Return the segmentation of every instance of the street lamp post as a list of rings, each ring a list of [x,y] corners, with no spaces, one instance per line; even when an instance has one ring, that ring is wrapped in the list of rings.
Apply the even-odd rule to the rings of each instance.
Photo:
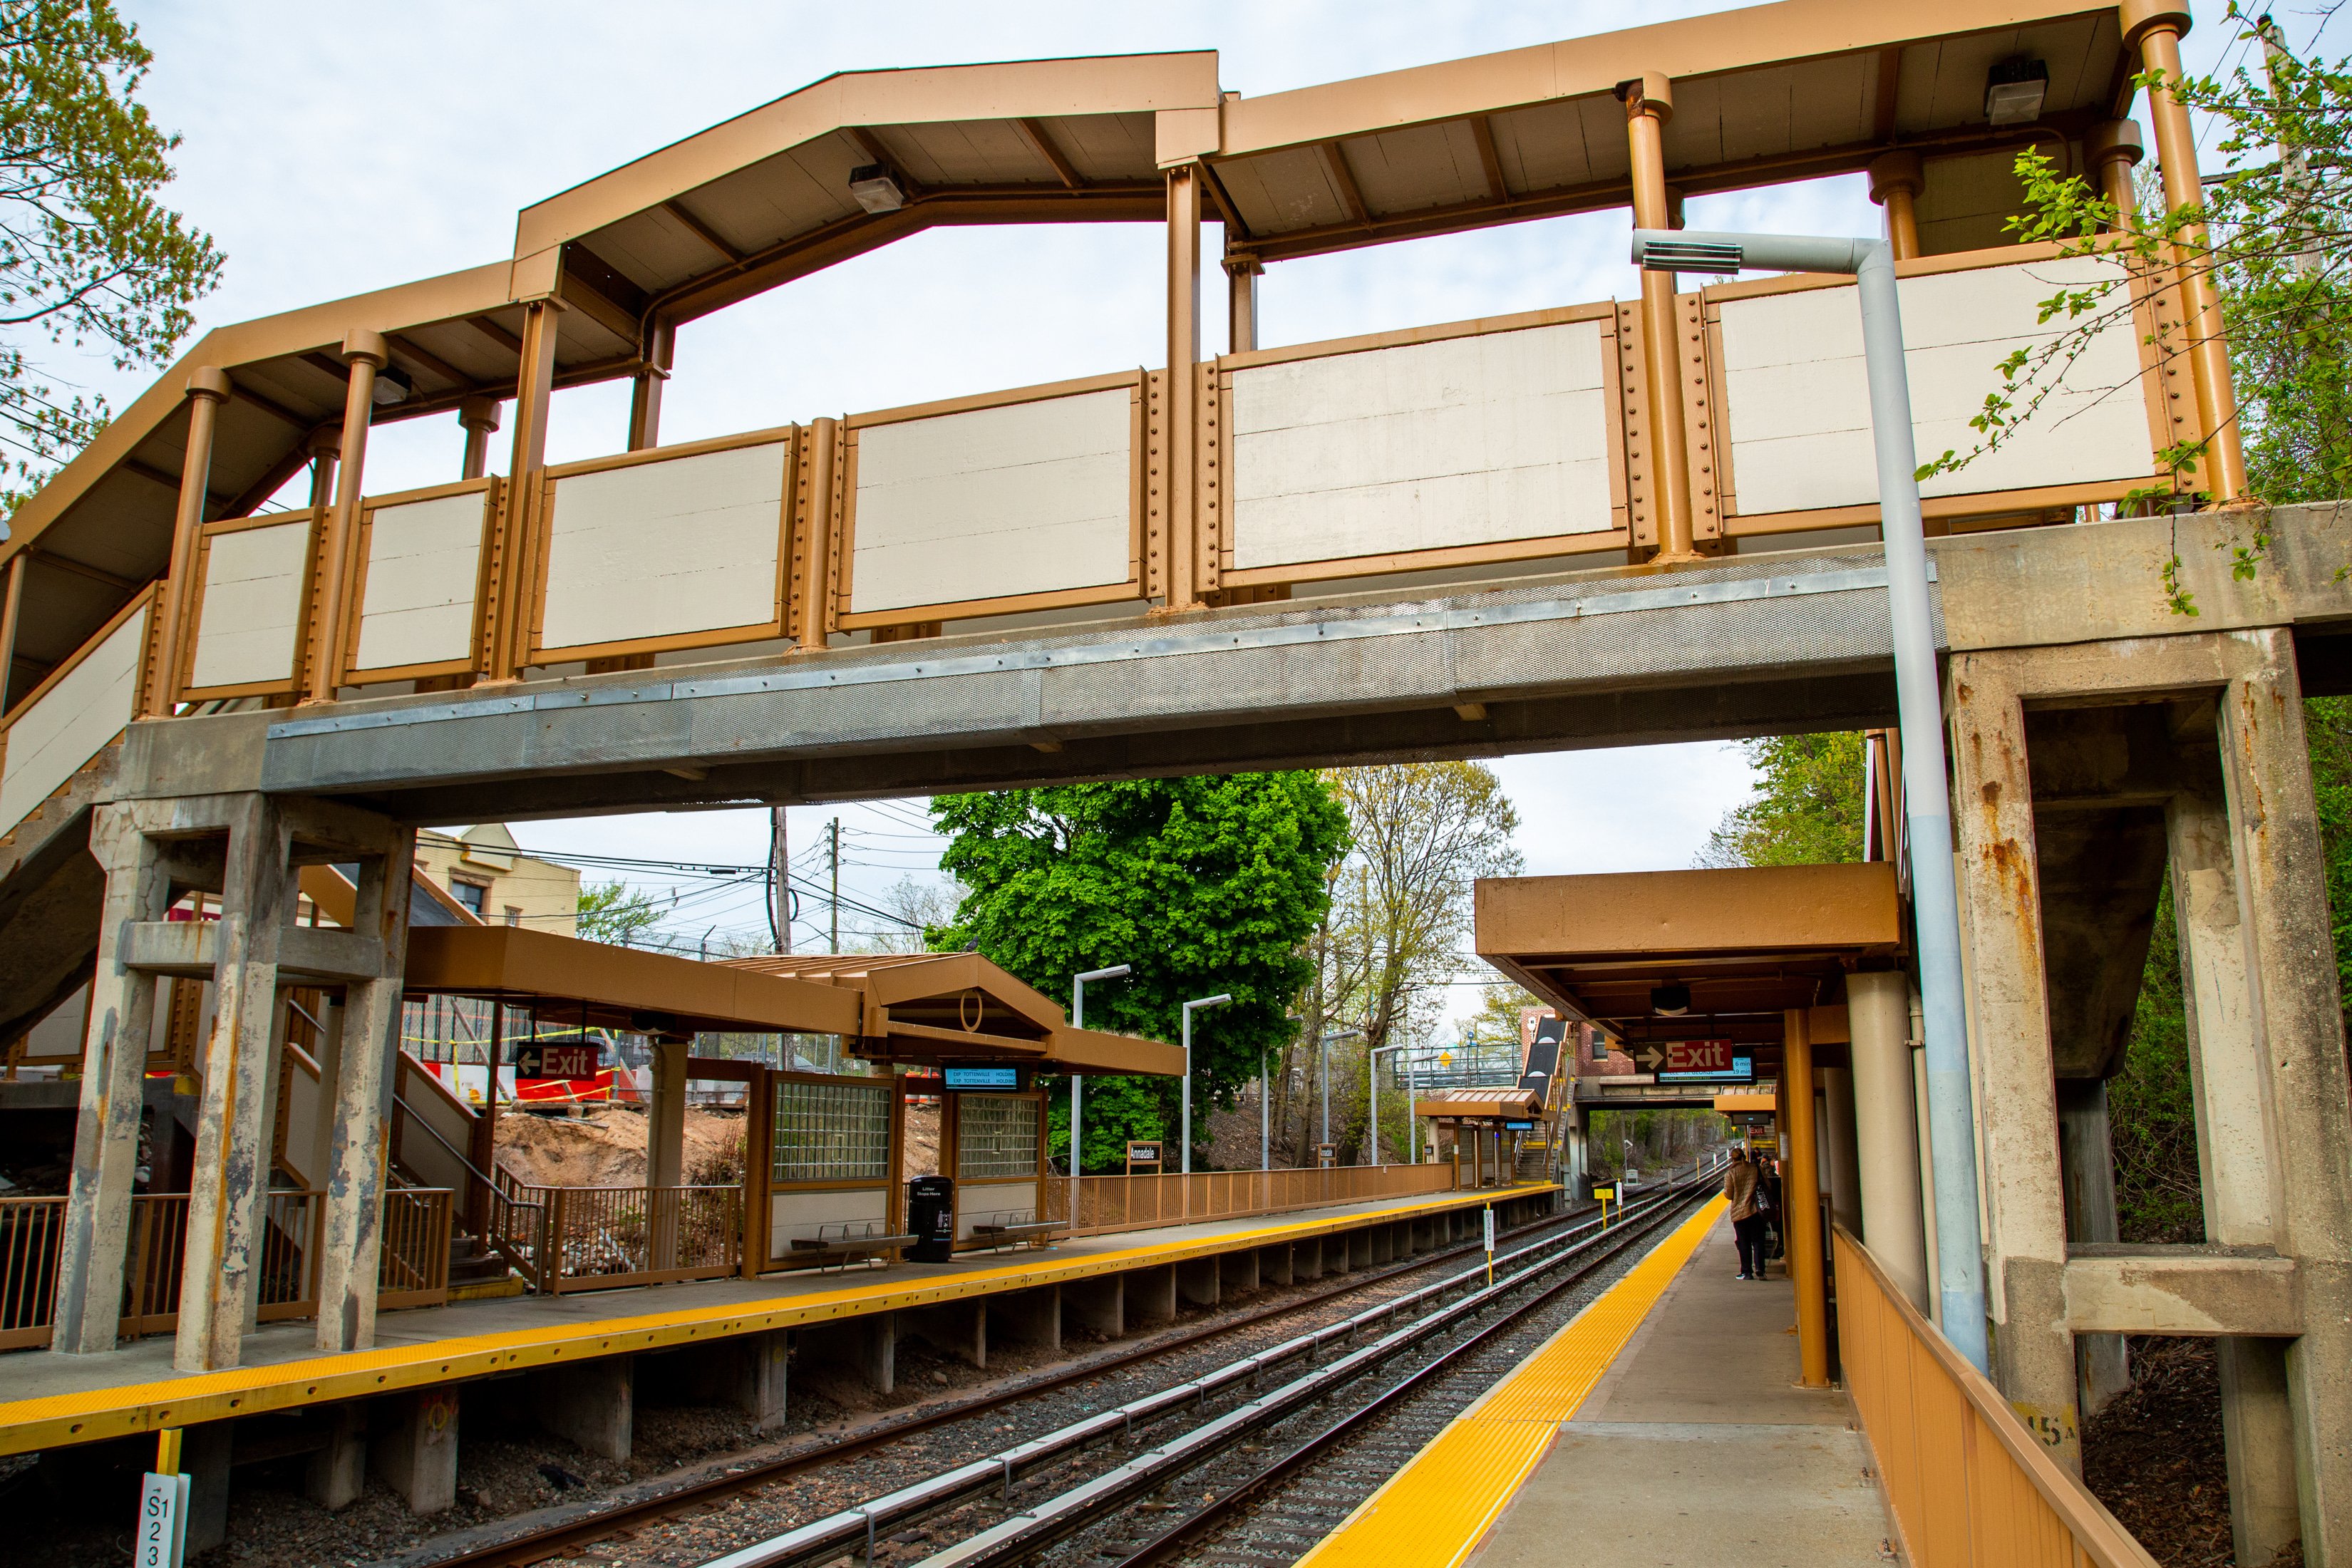
[[[1646,270],[1736,273],[1748,268],[1853,275],[1856,279],[1870,400],[1904,767],[1905,800],[1922,997],[1943,1333],[1979,1371],[1989,1371],[1986,1302],[1978,1205],[1977,1154],[1960,978],[1960,946],[1940,700],[1929,618],[1925,547],[1913,424],[1893,249],[1885,240],[1636,229],[1633,237],[1632,259]]]
[[[1082,1159],[1081,1125],[1082,1076],[1074,1071],[1070,1079],[1070,1121],[1069,1224],[1077,1225]],[[1122,964],[1076,973],[1073,978],[1072,1027],[1084,1028],[1084,989],[1088,983],[1127,977],[1132,973],[1130,965]]]
[[[1192,1147],[1190,1133],[1192,1068],[1192,1016],[1195,1010],[1211,1008],[1230,1004],[1233,1000],[1231,994],[1222,994],[1213,996],[1186,1001],[1181,1005],[1181,1029],[1184,1061],[1184,1076],[1181,1091],[1181,1173],[1188,1176],[1191,1173]]]

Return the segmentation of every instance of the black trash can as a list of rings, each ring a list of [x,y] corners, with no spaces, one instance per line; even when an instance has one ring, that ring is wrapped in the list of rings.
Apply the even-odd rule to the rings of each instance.
[[[953,1180],[938,1174],[913,1178],[908,1184],[908,1232],[917,1238],[909,1255],[913,1261],[944,1262],[951,1259],[954,1237]]]

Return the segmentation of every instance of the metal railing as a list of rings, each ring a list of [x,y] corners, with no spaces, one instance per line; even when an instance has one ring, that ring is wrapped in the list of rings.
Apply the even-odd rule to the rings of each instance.
[[[385,1194],[382,1225],[377,1303],[380,1309],[439,1305],[447,1301],[454,1194],[450,1189],[400,1188]]]
[[[1833,1230],[1840,1349],[1843,1373],[1876,1463],[1905,1562],[1918,1564],[1999,1563],[2009,1568],[2156,1568],[2156,1561],[2075,1478],[2059,1467],[1996,1388],[1963,1359],[1891,1283],[1863,1245],[1841,1226]]]
[[[58,1260],[66,1199],[52,1196],[0,1198],[0,1349],[44,1346],[49,1342],[54,1313]]]
[[[1450,1164],[1392,1165],[1136,1175],[1086,1176],[1079,1178],[1076,1215],[1070,1214],[1071,1184],[1067,1178],[1048,1178],[1044,1184],[1042,1219],[1066,1226],[1070,1235],[1093,1235],[1201,1220],[1272,1214],[1320,1206],[1454,1190],[1456,1174]]]
[[[125,1273],[125,1302],[116,1332],[123,1339],[172,1331],[176,1325],[184,1253],[189,1195],[184,1194],[149,1194],[132,1197]]]
[[[549,1294],[730,1276],[740,1272],[742,1258],[743,1191],[737,1186],[535,1187],[520,1184],[502,1171],[497,1173],[494,1241],[535,1289]]]

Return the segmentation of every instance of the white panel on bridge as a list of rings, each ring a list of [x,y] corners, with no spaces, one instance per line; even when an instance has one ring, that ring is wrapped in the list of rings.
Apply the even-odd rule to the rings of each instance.
[[[1132,391],[1121,387],[861,427],[857,433],[857,479],[851,578],[851,611],[859,613],[1108,586],[1129,581],[1132,559]]]
[[[373,509],[372,516],[355,668],[382,669],[467,658],[470,655],[486,498],[477,491]]]
[[[778,441],[563,476],[551,485],[549,552],[541,646],[558,648],[768,624],[779,619],[779,566],[789,442]]]
[[[1723,301],[1720,313],[1732,485],[1739,514],[1748,516],[1875,503],[1877,492],[1858,307],[1852,284]],[[2041,302],[2061,290],[2122,278],[2120,266],[2099,258],[2045,260],[1904,279],[1899,288],[1917,448],[1923,462],[1951,449],[1965,453],[1981,437],[1968,423],[2003,383],[1996,364],[2019,347],[2054,339],[2066,322],[2038,323]],[[2154,467],[2135,326],[2126,316],[2097,332],[2037,412],[1997,450],[1921,486],[1927,497],[2147,478]]]
[[[1244,569],[1399,553],[1607,531],[1613,526],[1609,454],[1611,436],[1601,322],[1582,321],[1237,369],[1231,375],[1234,566]]]
[[[138,698],[138,679],[152,607],[142,607],[37,700],[21,708],[5,732],[5,760],[0,760],[0,834],[11,830],[118,735],[132,718]]]
[[[302,616],[305,571],[312,524],[307,517],[303,521],[219,533],[209,540],[195,648],[187,685],[201,689],[291,679],[294,673],[297,637]]]

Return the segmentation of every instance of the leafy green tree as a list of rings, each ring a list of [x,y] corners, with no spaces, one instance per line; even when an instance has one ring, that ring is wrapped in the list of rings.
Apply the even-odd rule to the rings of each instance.
[[[582,889],[577,909],[576,933],[582,939],[627,946],[658,921],[667,906],[653,894],[615,880],[588,885]]]
[[[931,814],[950,840],[940,863],[967,889],[952,921],[928,932],[935,949],[974,948],[1050,996],[1066,996],[1073,973],[1126,963],[1133,976],[1089,991],[1088,1026],[1176,1041],[1182,1001],[1230,992],[1233,1005],[1194,1015],[1194,1132],[1203,1142],[1210,1105],[1232,1106],[1237,1086],[1258,1076],[1262,1055],[1278,1059],[1298,1028],[1288,1014],[1313,971],[1302,950],[1326,913],[1328,872],[1347,845],[1347,820],[1326,781],[1312,773],[1276,773],[1077,784],[934,799]],[[1097,1172],[1121,1170],[1126,1141],[1178,1134],[1180,1087],[1173,1079],[1097,1079],[1087,1085],[1083,1168]],[[1066,1098],[1055,1096],[1057,1146],[1067,1152]]]
[[[1861,858],[1864,839],[1863,738],[1857,731],[1765,737],[1741,743],[1755,773],[1752,797],[1726,815],[1696,858],[1701,867],[1771,866],[1850,862]]]
[[[216,283],[223,259],[210,239],[155,198],[173,175],[166,158],[179,139],[159,129],[135,97],[152,56],[109,0],[0,0],[0,442],[9,449],[0,459],[0,506],[12,511],[58,462],[84,446],[110,417],[103,398],[60,392],[35,362],[40,345],[100,350],[120,369],[163,363],[193,323],[192,305]]]
[[[2121,1240],[2146,1244],[2201,1242],[2205,1237],[2178,935],[2168,883],[2160,898],[2124,1065],[2107,1082],[2110,1139]]]

